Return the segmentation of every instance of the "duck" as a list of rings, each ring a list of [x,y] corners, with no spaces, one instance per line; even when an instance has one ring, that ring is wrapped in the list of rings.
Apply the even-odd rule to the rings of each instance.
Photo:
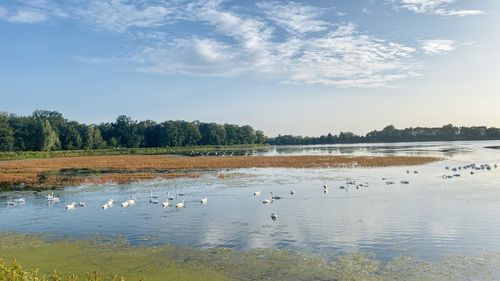
[[[275,213],[272,213],[271,215],[271,219],[274,221],[276,221],[278,217],[279,216]]]
[[[208,199],[206,196],[204,199],[203,197],[200,201],[201,204],[207,204],[208,203]]]

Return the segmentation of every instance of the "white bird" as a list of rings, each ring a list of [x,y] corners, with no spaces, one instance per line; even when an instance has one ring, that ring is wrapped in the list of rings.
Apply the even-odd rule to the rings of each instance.
[[[123,207],[128,207],[129,205],[129,201],[128,200],[121,203],[122,208]]]
[[[61,200],[57,197],[53,197],[51,201],[51,202],[55,203],[59,203],[60,201]]]
[[[207,204],[208,202],[208,198],[206,197],[204,198],[203,198],[200,200],[201,204]]]
[[[109,202],[105,203],[111,207],[113,204],[114,200],[112,199],[111,199],[107,201]]]
[[[10,206],[14,206],[17,204],[15,202],[11,201],[7,201],[7,205]]]
[[[281,199],[281,196],[274,196],[274,194],[275,193],[271,192],[271,198],[274,199],[278,200]]]
[[[296,194],[295,193],[295,190],[291,190],[290,193],[292,195]]]
[[[156,198],[154,199],[158,198],[158,195],[157,194],[153,194],[152,190],[151,192],[150,190],[150,198]]]
[[[17,198],[19,199],[14,199],[14,202],[20,204],[25,204],[25,199],[23,198]]]
[[[169,206],[169,202],[168,199],[162,203],[162,207],[166,208],[167,207]]]
[[[110,207],[108,203],[106,203],[102,205],[102,209],[108,209]]]
[[[254,191],[254,196],[260,196],[261,195],[261,191],[256,191],[255,193]]]
[[[46,195],[46,199],[49,201],[52,201],[54,197],[53,194],[53,193]]]
[[[171,198],[168,191],[167,193],[167,199],[170,200],[174,200],[174,199],[172,196]]]
[[[79,202],[78,206],[79,204],[79,207],[84,207],[87,205],[83,202]]]
[[[74,209],[76,207],[76,203],[74,202],[70,203],[72,204],[66,205],[66,209],[69,210]]]
[[[182,201],[177,203],[176,206],[176,208],[184,208],[185,204],[183,199]]]
[[[137,198],[133,197],[132,198],[128,200],[129,205],[134,205],[136,203],[136,199]]]
[[[269,204],[273,202],[273,201],[272,197],[271,199],[266,199],[261,202],[264,204]]]

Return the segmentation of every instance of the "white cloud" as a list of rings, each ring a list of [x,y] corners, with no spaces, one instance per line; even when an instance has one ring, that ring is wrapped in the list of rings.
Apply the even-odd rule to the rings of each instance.
[[[98,29],[102,29],[108,31],[123,32],[131,28],[149,28],[158,27],[166,24],[171,20],[170,16],[173,16],[176,12],[172,7],[164,5],[155,4],[151,5],[143,4],[145,1],[132,1],[112,0],[108,1],[93,0],[87,1],[85,6],[72,9],[73,13],[80,18],[86,23],[91,25]]]
[[[474,9],[475,10],[461,9],[450,9],[449,6],[457,1],[455,0],[390,0],[396,4],[396,8],[400,9],[401,8],[407,9],[416,13],[425,14],[430,14],[444,16],[456,16],[460,17],[472,15],[478,15],[485,14],[483,11]]]
[[[184,0],[165,1],[161,0],[76,0],[81,5],[54,4],[45,0],[31,0],[28,4],[15,6],[10,10],[0,8],[0,18],[6,19],[21,11],[36,11],[41,13],[37,16],[24,14],[16,19],[27,22],[44,21],[63,18],[91,27],[96,30],[131,35],[128,39],[137,40],[132,44],[137,50],[112,57],[87,57],[75,56],[72,60],[93,64],[120,64],[141,72],[150,73],[224,77],[239,75],[250,75],[288,83],[333,85],[340,87],[381,87],[392,86],[395,82],[415,75],[420,66],[416,58],[417,49],[397,42],[391,42],[365,32],[360,32],[354,23],[335,23],[324,20],[334,15],[333,11],[293,2],[275,1],[253,4],[260,10],[249,12],[244,6],[234,6],[232,1],[212,0],[188,1]],[[455,0],[401,0],[407,9],[425,13],[437,13]],[[439,54],[453,50],[455,42],[450,40],[429,40],[422,43],[421,50],[428,54]],[[458,16],[459,10],[445,10]]]
[[[265,14],[267,18],[286,30],[291,33],[302,33],[323,31],[327,29],[330,24],[328,22],[318,19],[324,12],[320,9],[315,7],[298,4],[294,2],[286,2],[271,1],[267,2],[261,2],[257,3],[257,7]]]
[[[422,42],[422,50],[427,54],[433,55],[436,54],[441,54],[449,52],[455,50],[455,46],[456,42],[453,40],[437,39],[433,39],[435,40],[426,40]]]
[[[417,50],[400,44],[387,42],[367,35],[358,34],[353,24],[345,24],[330,32],[325,36],[320,36],[306,40],[291,37],[284,41],[278,42],[269,40],[262,43],[262,54],[256,56],[250,51],[213,40],[194,38],[178,41],[174,44],[155,48],[147,48],[134,55],[134,61],[142,65],[138,70],[143,72],[164,73],[170,74],[175,73],[195,75],[228,76],[242,73],[281,80],[288,83],[333,85],[341,87],[375,87],[386,86],[393,82],[413,75],[417,65],[411,60],[412,54]]]
[[[10,22],[27,23],[37,23],[46,21],[49,17],[43,11],[34,9],[26,9],[22,10],[19,10],[11,14],[5,19]]]

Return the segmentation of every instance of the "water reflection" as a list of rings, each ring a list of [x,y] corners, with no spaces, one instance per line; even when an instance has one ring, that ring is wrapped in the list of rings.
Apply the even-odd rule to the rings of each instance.
[[[500,239],[497,234],[500,230],[500,188],[500,168],[446,180],[441,179],[445,166],[464,165],[476,160],[485,163],[500,163],[500,151],[485,148],[485,142],[471,143],[439,143],[412,145],[389,145],[337,147],[303,147],[271,148],[265,155],[300,154],[314,154],[387,155],[430,155],[447,156],[447,160],[417,167],[334,169],[239,169],[226,172],[235,176],[222,179],[211,173],[197,179],[158,180],[124,185],[85,185],[54,192],[61,200],[60,204],[48,204],[44,193],[28,192],[12,192],[0,194],[0,227],[1,231],[38,232],[79,238],[94,235],[125,238],[135,244],[156,245],[166,243],[195,246],[200,248],[227,247],[242,250],[261,248],[286,248],[328,257],[361,251],[375,253],[379,258],[388,260],[403,254],[428,259],[435,259],[451,253],[474,253],[483,249],[500,251]],[[175,194],[177,188],[186,195],[172,201],[171,207],[166,208],[149,203],[150,190],[159,195],[160,202],[166,199],[167,193]],[[369,187],[340,189],[347,179],[370,183]],[[4,202],[15,197],[26,197],[26,204],[21,206],[6,206]],[[118,204],[132,196],[137,197],[137,205],[122,209]],[[284,198],[267,205],[262,204],[262,199],[270,197],[270,191]],[[63,207],[73,201],[86,203],[86,207],[68,211]],[[100,206],[111,198],[115,200],[114,206],[104,211]],[[172,206],[184,199],[187,208],[177,209]],[[323,193],[323,182],[329,183],[330,193]],[[406,174],[406,169],[419,170],[418,174]],[[279,218],[274,222],[269,215],[275,211]],[[208,204],[201,205],[199,199],[209,197]],[[394,181],[395,185],[387,185],[383,178]],[[399,180],[409,180],[409,185],[400,185]],[[257,197],[252,194],[259,189],[263,194]],[[297,194],[291,195],[290,190],[295,190]]]

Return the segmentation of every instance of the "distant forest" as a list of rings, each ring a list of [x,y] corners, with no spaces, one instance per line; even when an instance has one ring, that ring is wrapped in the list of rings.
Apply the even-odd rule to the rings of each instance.
[[[272,145],[301,145],[318,144],[369,143],[392,142],[410,142],[433,141],[446,141],[469,140],[500,140],[500,128],[480,126],[468,127],[456,127],[450,124],[442,127],[436,127],[432,128],[420,127],[400,129],[396,129],[393,125],[387,126],[381,131],[372,131],[363,136],[357,135],[351,132],[342,132],[338,135],[329,134],[318,137],[307,137],[288,135],[280,135],[274,138],[268,139],[268,143]]]
[[[54,111],[37,110],[31,116],[20,116],[12,114],[0,113],[0,151],[43,151],[66,150],[91,150],[105,148],[145,148],[213,145],[249,145],[256,144],[291,145],[355,143],[400,142],[474,140],[500,140],[500,129],[480,126],[476,127],[457,127],[450,125],[434,128],[418,127],[414,128],[398,129],[391,125],[380,131],[373,131],[363,136],[356,135],[350,132],[342,132],[337,135],[328,134],[317,137],[307,137],[287,135],[282,135],[272,138],[267,138],[262,131],[255,129],[248,125],[242,126],[231,124],[206,123],[197,121],[190,122],[184,121],[167,121],[159,123],[150,120],[136,121],[125,115],[118,116],[115,122],[86,125],[65,119],[61,113]]]
[[[53,111],[38,110],[29,116],[19,116],[12,114],[0,113],[0,151],[42,151],[65,150],[86,150],[106,148],[139,148],[208,145],[263,144],[267,141],[262,131],[255,130],[250,126],[240,126],[232,124],[224,124],[178,121],[167,121],[159,123],[150,120],[142,121],[136,121],[125,115],[119,116],[114,123],[101,123],[97,125],[87,125],[65,119],[61,113]]]

